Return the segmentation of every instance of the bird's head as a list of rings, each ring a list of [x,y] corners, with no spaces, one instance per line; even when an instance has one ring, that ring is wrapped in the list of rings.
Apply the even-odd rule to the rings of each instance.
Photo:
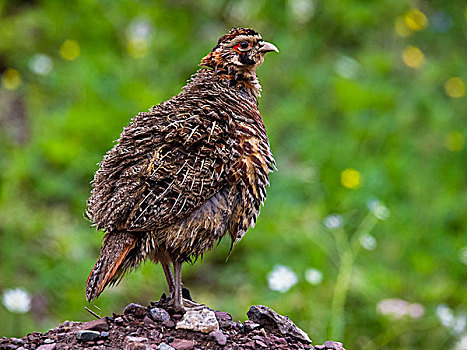
[[[220,71],[227,71],[231,73],[242,75],[246,77],[255,75],[256,68],[263,63],[265,53],[273,51],[279,52],[275,45],[264,41],[259,33],[249,28],[233,28],[225,35],[220,38],[217,44],[207,56],[202,59],[201,66],[210,67]]]

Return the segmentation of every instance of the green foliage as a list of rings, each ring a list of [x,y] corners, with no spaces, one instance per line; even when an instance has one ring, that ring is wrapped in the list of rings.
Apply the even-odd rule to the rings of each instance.
[[[20,336],[38,329],[43,331],[66,319],[88,320],[84,295],[85,280],[98,255],[101,234],[92,230],[83,216],[91,180],[97,164],[132,116],[175,95],[220,36],[233,26],[251,26],[280,49],[280,54],[269,54],[258,73],[263,89],[260,106],[280,170],[272,175],[268,199],[255,229],[251,229],[225,264],[230,242],[225,241],[193,266],[184,266],[184,282],[198,301],[229,312],[241,320],[251,304],[265,304],[290,317],[318,344],[329,338],[344,341],[348,349],[452,349],[466,331],[446,321],[441,314],[444,309],[461,323],[466,311],[467,218],[466,147],[466,10],[461,1],[412,2],[405,0],[364,1],[310,0],[267,1],[96,1],[76,0],[65,2],[37,1],[0,1],[0,244],[0,293],[20,286],[32,295],[31,312],[18,316],[0,304],[0,336]],[[148,263],[116,287],[108,289],[95,304],[107,315],[134,301],[144,304],[159,297],[166,287],[161,267]],[[290,268],[298,279],[296,284],[283,293],[269,289],[268,279],[277,264]],[[383,299],[401,299],[412,305],[413,314],[396,318],[377,310]],[[323,280],[310,283],[304,276],[311,267],[322,273]]]

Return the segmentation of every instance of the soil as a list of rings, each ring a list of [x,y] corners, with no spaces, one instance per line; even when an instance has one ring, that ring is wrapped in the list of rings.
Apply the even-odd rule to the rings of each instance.
[[[35,332],[21,338],[6,338],[0,339],[0,349],[11,349],[22,350],[26,349],[47,350],[91,349],[166,350],[197,350],[218,349],[227,350],[276,349],[280,350],[291,349],[309,349],[344,350],[341,343],[328,341],[321,345],[313,345],[307,340],[307,336],[286,317],[282,317],[270,309],[263,306],[258,306],[270,313],[274,313],[285,324],[274,324],[273,320],[263,322],[250,316],[255,312],[256,305],[252,307],[248,313],[249,317],[264,324],[259,324],[249,320],[243,322],[234,322],[229,314],[221,311],[214,311],[218,324],[218,329],[208,333],[176,328],[177,323],[183,318],[182,314],[173,312],[162,300],[145,307],[135,304],[128,305],[122,314],[114,314],[110,317],[105,317],[86,322],[75,322],[67,321],[43,334]],[[288,334],[284,329],[295,329]]]

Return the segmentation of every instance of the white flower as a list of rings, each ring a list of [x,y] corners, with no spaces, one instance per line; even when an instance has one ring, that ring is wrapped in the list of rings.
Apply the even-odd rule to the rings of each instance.
[[[465,330],[467,322],[466,315],[462,313],[462,314],[457,315],[454,319],[454,320],[453,324],[451,328],[454,333],[459,334],[463,332]]]
[[[390,217],[390,212],[388,208],[381,203],[378,199],[374,198],[372,199],[371,199],[367,202],[367,206],[369,209],[373,214],[377,218],[380,220],[385,220]]]
[[[454,350],[467,350],[467,334],[463,334],[455,345]]]
[[[445,304],[441,304],[440,306],[439,304],[436,310],[436,314],[442,325],[448,328],[451,326],[454,320],[454,314],[452,310],[446,305]]]
[[[400,299],[382,299],[377,305],[377,312],[383,315],[391,316],[397,319],[401,319],[405,316],[408,316],[412,318],[419,318],[423,316],[425,312],[425,308],[421,304],[417,303],[410,303],[404,300]]]
[[[467,322],[467,318],[465,313],[460,313],[456,316],[453,310],[446,305],[441,303],[436,310],[436,314],[442,325],[457,334],[463,333],[466,328]]]
[[[149,40],[151,35],[153,31],[153,26],[151,22],[146,18],[136,17],[130,23],[127,28],[127,35],[131,39]]]
[[[270,272],[267,277],[269,286],[271,290],[278,291],[284,293],[288,291],[291,287],[297,283],[297,277],[295,273],[289,268],[282,265],[278,265],[274,267],[273,271]]]
[[[422,304],[417,303],[413,303],[408,305],[408,314],[410,317],[415,319],[420,318],[424,315],[425,311],[425,309]]]
[[[311,284],[316,285],[320,284],[323,280],[323,276],[322,272],[314,268],[310,268],[305,271],[305,279]]]
[[[316,4],[316,0],[289,0],[289,6],[292,14],[297,22],[302,23],[309,21],[311,17],[315,14]]]
[[[326,217],[324,221],[324,225],[329,229],[335,229],[343,225],[343,220],[342,216],[337,214],[333,214]]]
[[[358,73],[358,71],[360,67],[359,63],[354,59],[348,56],[341,56],[336,60],[335,65],[335,69],[337,74],[344,78],[351,79],[356,77]]]
[[[360,237],[360,243],[364,249],[371,251],[374,250],[377,246],[377,242],[375,238],[375,237],[370,234],[365,234]]]
[[[30,310],[31,302],[31,298],[28,292],[23,289],[19,288],[13,289],[8,289],[4,291],[2,298],[2,302],[7,309],[11,312],[22,314],[27,312]]]
[[[48,56],[44,54],[37,54],[33,56],[32,56],[30,60],[28,65],[31,71],[37,74],[42,75],[46,75],[52,71],[53,67],[53,63],[52,59]]]

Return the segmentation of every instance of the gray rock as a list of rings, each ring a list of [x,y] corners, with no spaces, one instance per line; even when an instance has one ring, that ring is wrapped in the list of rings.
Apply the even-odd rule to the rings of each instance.
[[[147,311],[148,310],[144,307],[140,305],[135,303],[130,303],[132,304],[127,305],[124,310],[124,315],[131,315],[136,317],[137,318],[143,318],[145,315]]]
[[[44,340],[44,344],[51,344],[56,342],[52,339],[48,338]]]
[[[109,336],[109,332],[105,331],[102,331],[100,334],[101,337],[104,338],[108,338]]]
[[[216,340],[216,342],[220,345],[225,345],[227,341],[227,336],[220,330],[216,331],[214,331],[208,334],[212,337],[212,338]]]
[[[268,327],[269,326],[278,329],[282,335],[288,335],[308,343],[311,343],[311,341],[307,334],[293,323],[288,317],[281,315],[269,308],[263,305],[256,305],[251,307],[247,314],[249,319],[254,322],[259,324],[264,327]]]
[[[161,308],[160,308],[155,307],[150,309],[150,315],[153,320],[159,322],[166,322],[170,321],[170,316],[167,311]]]
[[[174,348],[164,343],[161,343],[158,348],[158,350],[175,350]]]
[[[81,330],[77,332],[77,339],[83,341],[92,341],[97,339],[100,338],[101,334],[100,332],[88,330]]]
[[[195,331],[199,331],[204,333],[208,333],[219,330],[219,324],[213,311],[207,308],[192,310],[188,310],[184,315],[183,319],[177,323],[176,328],[179,329],[185,329]]]

